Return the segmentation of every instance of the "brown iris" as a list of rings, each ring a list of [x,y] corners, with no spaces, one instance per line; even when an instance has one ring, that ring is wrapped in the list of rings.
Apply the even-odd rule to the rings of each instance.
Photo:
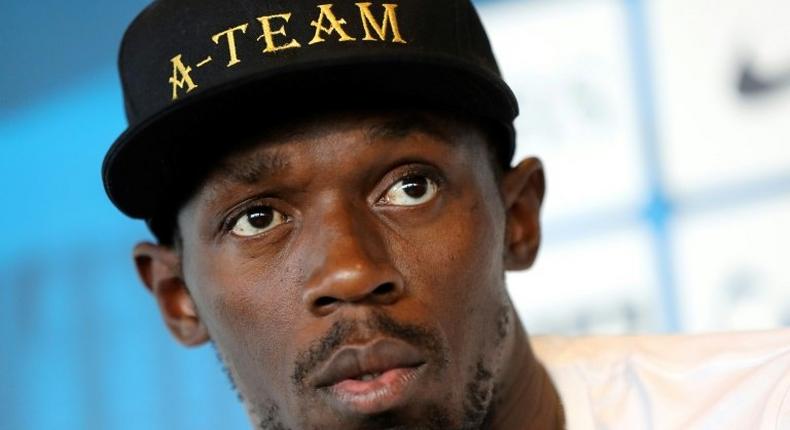
[[[263,229],[271,225],[274,219],[274,215],[272,207],[256,207],[249,210],[246,215],[248,219],[250,225],[255,228]]]
[[[409,196],[413,198],[419,198],[423,196],[427,193],[428,189],[428,182],[426,177],[420,176],[410,176],[402,179],[402,190]]]

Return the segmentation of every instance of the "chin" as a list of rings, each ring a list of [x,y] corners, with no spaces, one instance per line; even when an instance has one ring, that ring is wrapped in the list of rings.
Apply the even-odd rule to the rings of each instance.
[[[458,424],[462,414],[459,410],[454,414],[447,406],[437,402],[420,403],[412,402],[390,409],[368,414],[358,413],[340,412],[332,405],[320,401],[311,405],[304,405],[299,408],[305,412],[298,412],[294,414],[296,424],[290,425],[281,420],[278,408],[266,407],[257,408],[261,411],[268,411],[264,414],[250,414],[257,430],[310,430],[314,429],[329,430],[372,430],[385,429],[392,430],[396,429],[421,430],[447,430],[477,428],[480,426],[471,427]]]

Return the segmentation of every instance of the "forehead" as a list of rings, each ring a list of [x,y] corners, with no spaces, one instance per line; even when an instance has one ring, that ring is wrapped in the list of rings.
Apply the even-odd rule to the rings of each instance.
[[[254,182],[267,172],[281,171],[293,165],[294,159],[293,155],[308,151],[320,153],[322,148],[340,137],[363,142],[374,149],[377,143],[402,141],[418,135],[456,150],[468,141],[482,142],[482,133],[472,123],[458,116],[444,113],[409,111],[405,112],[346,112],[311,116],[306,118],[286,121],[271,129],[250,133],[240,140],[235,149],[218,161],[208,176],[209,180],[229,180],[249,183]],[[300,143],[309,142],[311,146],[299,145],[284,152],[283,147],[291,143]],[[381,145],[381,150],[392,150],[391,146]]]

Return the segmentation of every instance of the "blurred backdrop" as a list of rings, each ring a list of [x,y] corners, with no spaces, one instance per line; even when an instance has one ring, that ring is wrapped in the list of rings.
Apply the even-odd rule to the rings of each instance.
[[[491,0],[477,2],[503,69],[521,104],[518,158],[537,154],[546,164],[548,188],[544,217],[544,245],[534,270],[507,275],[516,306],[532,334],[596,334],[689,332],[777,328],[790,325],[790,2],[783,0]],[[3,200],[0,216],[0,351],[0,429],[247,429],[247,422],[211,348],[183,349],[170,339],[151,299],[135,278],[130,253],[133,242],[150,236],[142,224],[121,217],[105,197],[98,172],[105,150],[126,125],[114,60],[123,29],[148,1],[42,0],[35,2],[2,0],[0,39],[0,185]]]

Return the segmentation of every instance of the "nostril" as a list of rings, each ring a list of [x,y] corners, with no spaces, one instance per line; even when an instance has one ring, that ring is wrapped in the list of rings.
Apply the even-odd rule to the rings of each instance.
[[[322,296],[315,301],[315,306],[318,308],[322,308],[331,305],[337,301],[335,298],[327,296]]]
[[[379,286],[373,291],[373,295],[377,295],[379,296],[386,295],[390,293],[395,289],[395,285],[392,283],[386,283]]]
[[[328,294],[320,296],[311,301],[312,305],[311,310],[319,315],[327,315],[333,312],[340,306],[344,304],[378,304],[378,305],[395,303],[400,296],[400,288],[397,283],[388,282],[379,284],[372,290],[367,290],[355,289],[351,291],[334,291],[342,294]]]

